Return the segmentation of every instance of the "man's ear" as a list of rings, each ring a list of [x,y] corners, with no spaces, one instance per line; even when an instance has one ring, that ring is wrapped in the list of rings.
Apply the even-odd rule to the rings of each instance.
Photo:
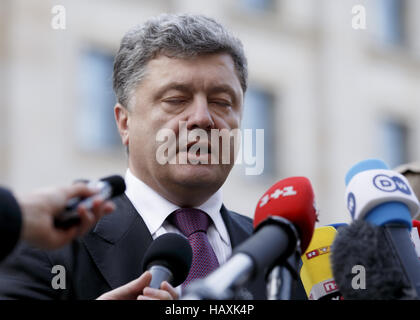
[[[122,140],[123,145],[128,146],[129,140],[129,111],[124,107],[121,104],[117,103],[114,108],[114,113],[118,130]]]

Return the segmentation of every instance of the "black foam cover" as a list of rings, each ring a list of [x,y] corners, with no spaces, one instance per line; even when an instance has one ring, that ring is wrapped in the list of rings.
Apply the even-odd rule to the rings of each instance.
[[[331,262],[334,278],[339,289],[343,296],[344,300],[385,300],[408,299],[416,299],[416,294],[410,284],[409,280],[403,271],[402,266],[392,246],[386,236],[384,228],[373,225],[363,220],[356,220],[348,226],[341,227],[331,247]],[[365,269],[365,278],[366,284],[364,289],[353,288],[352,281],[356,276],[357,273],[352,273],[352,268],[357,265],[362,265]]]
[[[110,197],[112,198],[116,196],[120,195],[125,192],[126,187],[124,179],[121,176],[117,175],[114,175],[100,179],[103,181],[109,183],[112,189],[112,193]]]
[[[143,272],[144,272],[153,266],[157,266],[157,265],[165,267],[171,271],[173,275],[173,280],[170,284],[175,287],[183,283],[187,277],[192,263],[192,250],[189,242],[187,238],[179,234],[173,233],[166,233],[155,239],[145,253],[143,260]]]

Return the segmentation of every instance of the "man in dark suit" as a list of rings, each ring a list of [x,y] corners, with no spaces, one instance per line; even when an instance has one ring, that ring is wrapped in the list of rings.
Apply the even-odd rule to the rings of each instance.
[[[127,32],[122,41],[114,65],[114,88],[118,102],[113,110],[121,138],[128,151],[128,167],[126,175],[127,192],[115,200],[116,208],[113,214],[103,218],[89,234],[63,249],[48,253],[24,246],[3,266],[0,275],[0,297],[52,299],[93,299],[113,289],[115,294],[101,298],[127,299],[117,288],[140,277],[143,254],[154,239],[165,232],[183,233],[189,239],[193,249],[192,270],[182,287],[188,286],[191,281],[205,276],[228,259],[234,247],[249,237],[252,232],[252,220],[230,211],[223,206],[221,188],[234,164],[236,147],[233,132],[239,129],[243,111],[243,100],[247,85],[247,64],[241,42],[215,20],[199,15],[161,15]],[[55,276],[50,270],[57,265],[65,267],[65,285],[58,289],[51,286]],[[249,298],[264,299],[264,282],[260,279],[249,285]],[[140,286],[132,298],[145,297],[144,286]],[[163,288],[158,295],[149,297],[165,298],[163,291],[171,293],[172,288]],[[228,144],[222,132],[228,133]],[[213,139],[213,132],[220,133]]]
[[[111,214],[101,219],[91,232],[86,236],[75,241],[71,245],[55,251],[43,251],[22,243],[1,267],[0,284],[0,299],[94,299],[111,290],[119,287],[137,278],[141,275],[143,255],[153,240],[151,235],[142,219],[127,197],[123,195],[115,200],[116,210]],[[231,238],[232,248],[248,237],[253,230],[249,220],[222,207],[221,213]],[[62,265],[66,271],[65,289],[53,289],[51,280],[58,275],[51,272],[54,265]],[[250,285],[255,298],[264,299],[262,281]],[[134,299],[141,294],[140,290]]]

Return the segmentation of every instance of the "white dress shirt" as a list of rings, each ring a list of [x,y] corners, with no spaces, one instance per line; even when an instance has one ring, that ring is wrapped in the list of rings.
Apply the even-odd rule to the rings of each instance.
[[[182,234],[177,228],[166,220],[171,213],[180,208],[163,197],[139,179],[133,175],[131,171],[128,169],[125,176],[126,189],[125,194],[132,203],[144,221],[154,240],[163,233],[172,232]],[[207,201],[197,208],[202,210],[208,214],[212,222],[207,231],[209,241],[216,255],[220,265],[224,263],[230,257],[232,250],[229,236],[220,212],[222,205],[222,193],[220,189],[207,200]]]

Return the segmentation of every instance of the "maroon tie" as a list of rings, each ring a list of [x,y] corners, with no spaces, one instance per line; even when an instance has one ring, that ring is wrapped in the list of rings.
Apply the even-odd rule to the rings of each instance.
[[[193,255],[191,268],[187,278],[182,285],[183,288],[187,287],[193,280],[205,277],[219,266],[217,258],[213,249],[210,244],[206,233],[210,223],[210,217],[202,210],[191,208],[182,208],[173,212],[170,217],[171,222],[187,237],[192,248]]]

